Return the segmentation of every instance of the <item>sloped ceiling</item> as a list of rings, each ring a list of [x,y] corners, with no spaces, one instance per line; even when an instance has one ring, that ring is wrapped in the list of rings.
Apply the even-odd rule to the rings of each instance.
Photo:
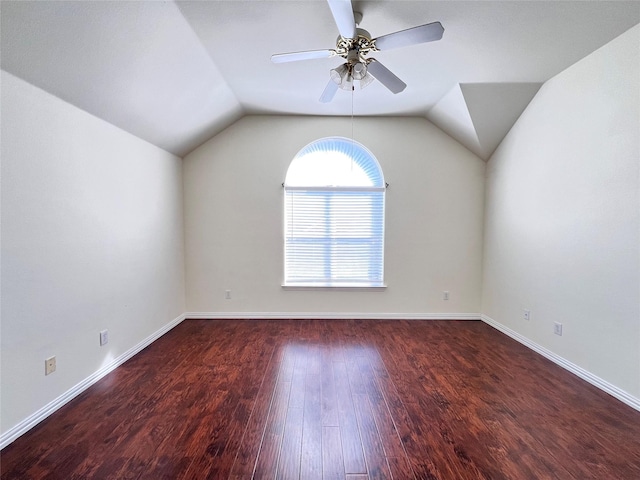
[[[409,85],[404,92],[394,96],[377,82],[354,93],[339,91],[330,105],[317,102],[329,78],[329,70],[342,62],[336,58],[275,65],[270,62],[270,54],[335,47],[337,29],[325,0],[251,1],[1,1],[1,68],[139,137],[181,157],[246,114],[350,115],[353,107],[354,115],[424,116],[483,158],[488,159],[542,83],[640,22],[640,4],[636,1],[507,1],[353,1],[354,9],[364,15],[360,26],[376,36],[439,20],[446,30],[441,41],[374,54],[377,58]]]
[[[477,84],[458,84],[442,98],[426,114],[427,118],[484,160],[488,159],[540,88],[541,83],[479,83]]]

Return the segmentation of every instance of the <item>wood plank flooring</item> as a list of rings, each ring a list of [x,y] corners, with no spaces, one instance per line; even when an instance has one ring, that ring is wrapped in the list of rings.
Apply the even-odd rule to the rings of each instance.
[[[187,320],[0,452],[2,479],[339,479],[640,479],[640,414],[483,323],[470,321],[238,320]]]

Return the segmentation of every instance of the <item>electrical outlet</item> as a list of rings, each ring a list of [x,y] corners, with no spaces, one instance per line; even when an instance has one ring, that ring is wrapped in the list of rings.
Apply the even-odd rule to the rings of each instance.
[[[557,322],[555,322],[554,325],[554,334],[561,336],[562,336],[562,324]]]
[[[226,290],[225,293],[225,299],[230,300],[231,298],[231,290]]]
[[[531,313],[530,310],[525,310],[527,309],[523,310],[523,319],[527,321],[529,321],[531,317]]]
[[[449,291],[443,291],[443,300],[449,300]]]
[[[48,375],[56,371],[56,358],[57,357],[53,356],[48,358],[45,361],[45,375]]]
[[[104,331],[100,331],[100,345],[103,346],[107,344],[108,342],[108,330],[102,330]]]

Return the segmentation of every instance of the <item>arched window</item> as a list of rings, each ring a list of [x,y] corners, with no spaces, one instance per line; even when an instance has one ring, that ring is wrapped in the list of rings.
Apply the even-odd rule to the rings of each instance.
[[[363,145],[346,138],[331,137],[317,140],[303,148],[292,161],[288,169],[285,182],[284,230],[285,244],[285,286],[349,286],[372,287],[383,286],[383,272],[385,185],[382,171],[376,159]]]

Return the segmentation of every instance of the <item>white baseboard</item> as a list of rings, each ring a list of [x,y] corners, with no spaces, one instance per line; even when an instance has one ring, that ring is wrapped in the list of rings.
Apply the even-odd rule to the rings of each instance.
[[[607,393],[640,412],[640,400],[627,392],[606,381],[538,344],[532,341],[526,337],[494,320],[482,313],[481,320],[548,359],[577,376]]]
[[[2,449],[73,399],[109,373],[139,352],[180,323],[185,319],[185,315],[182,314],[170,322],[115,359],[109,364],[103,367],[22,421],[0,436],[0,449]]]
[[[623,390],[565,359],[483,314],[475,313],[375,313],[332,312],[328,313],[305,312],[188,312],[179,316],[100,369],[22,421],[0,436],[0,450],[8,445],[112,371],[186,319],[363,319],[452,320],[481,320],[574,374],[597,387],[640,412],[640,400]]]
[[[184,315],[186,319],[365,319],[386,320],[390,319],[421,320],[480,320],[482,316],[478,313],[368,313],[346,312],[188,312]]]

